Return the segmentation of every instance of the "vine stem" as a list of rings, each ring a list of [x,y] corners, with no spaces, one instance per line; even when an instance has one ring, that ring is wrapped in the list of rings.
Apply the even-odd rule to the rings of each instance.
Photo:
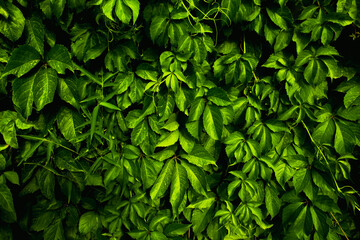
[[[338,221],[332,212],[330,212],[331,215],[336,222],[344,236],[347,240],[349,240],[349,239],[343,229]]]

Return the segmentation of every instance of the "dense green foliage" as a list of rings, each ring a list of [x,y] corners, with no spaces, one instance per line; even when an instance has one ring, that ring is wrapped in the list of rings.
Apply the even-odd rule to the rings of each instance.
[[[360,61],[353,57],[356,48],[349,55],[346,49],[359,43],[360,3],[356,0],[148,0],[1,0],[0,6],[0,239],[155,239],[229,239],[308,239],[321,240],[360,239],[359,210],[360,168],[357,162],[360,156]]]

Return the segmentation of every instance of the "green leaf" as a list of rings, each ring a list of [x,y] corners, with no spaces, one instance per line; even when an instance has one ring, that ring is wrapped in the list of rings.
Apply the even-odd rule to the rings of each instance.
[[[183,162],[181,164],[185,167],[187,174],[188,179],[191,185],[196,192],[205,196],[207,196],[206,194],[207,184],[204,171],[200,168],[194,165],[186,163],[185,161],[181,161]]]
[[[71,140],[77,136],[76,131],[77,133],[77,127],[82,124],[82,120],[80,115],[74,111],[68,108],[64,107],[59,112],[57,116],[57,121],[58,127],[65,138],[66,139],[70,141]]]
[[[210,101],[219,106],[227,106],[231,104],[231,102],[228,96],[227,95],[226,91],[221,88],[219,88],[215,87],[210,89],[207,94],[207,97]]]
[[[62,15],[65,7],[66,1],[67,0],[50,0],[51,4],[51,9],[53,14],[54,14],[56,18],[60,18]]]
[[[44,53],[44,43],[45,29],[41,19],[37,16],[33,16],[30,20],[26,20],[26,27],[28,35],[28,44],[38,51],[43,57]]]
[[[148,131],[149,129],[148,124],[146,120],[143,120],[143,121],[136,125],[136,126],[131,133],[131,140],[133,144],[137,146],[141,144],[144,140],[148,138]]]
[[[79,110],[80,108],[78,91],[77,90],[77,82],[73,80],[75,79],[70,78],[66,78],[66,79],[59,78],[58,85],[58,93],[61,99],[68,103],[74,107]]]
[[[53,223],[44,230],[44,240],[65,240],[64,231],[61,219],[54,222],[56,223]]]
[[[12,195],[9,188],[4,184],[0,184],[0,217],[2,220],[3,221],[7,223],[11,223],[16,222],[17,218],[16,216],[16,212],[14,207]]]
[[[166,225],[166,226],[164,230],[164,234],[169,237],[174,237],[183,235],[190,229],[191,225],[192,224],[190,224],[173,223]]]
[[[116,3],[115,11],[116,15],[120,21],[126,24],[129,24],[132,16],[131,11],[131,9],[125,4],[125,0],[117,0]],[[133,0],[136,1],[137,3],[137,0]]]
[[[211,164],[216,166],[216,161],[212,155],[201,145],[199,144],[195,144],[190,154],[184,156],[189,162],[197,166],[202,167]]]
[[[281,201],[278,196],[278,195],[275,190],[272,186],[266,186],[265,189],[265,202],[266,208],[270,214],[271,216],[271,218],[273,218],[279,213],[281,206]]]
[[[288,28],[286,20],[277,12],[275,12],[272,10],[268,8],[266,8],[266,10],[270,18],[273,22],[274,23],[279,27],[284,30],[286,30]]]
[[[108,0],[104,2],[103,2],[102,6],[102,10],[106,17],[107,17],[113,21],[115,22],[115,19],[113,18],[113,14],[112,14],[114,6],[115,6],[116,0]]]
[[[354,137],[353,133],[350,128],[346,125],[340,122],[335,122],[336,129],[334,143],[335,151],[342,155],[352,153],[354,145]]]
[[[22,35],[25,25],[25,19],[21,11],[12,3],[8,1],[4,1],[4,6],[8,16],[7,18],[0,17],[0,33],[2,34],[10,40],[14,42],[18,40]]]
[[[132,10],[133,14],[133,23],[135,26],[135,23],[139,15],[140,9],[140,2],[137,0],[124,0],[124,3]]]
[[[168,19],[162,16],[155,16],[152,21],[150,27],[150,35],[153,42],[156,42],[156,40],[165,30],[168,23]]]
[[[180,134],[179,130],[174,131],[169,133],[166,133],[160,136],[160,137],[157,144],[156,143],[156,147],[167,147],[173,145],[178,141]]]
[[[39,186],[42,193],[45,197],[49,199],[53,199],[55,194],[54,190],[55,188],[55,178],[54,174],[46,169],[41,169],[36,176],[37,181],[38,185]]]
[[[158,105],[159,114],[160,120],[158,121],[164,121],[168,119],[169,117],[173,112],[175,105],[175,101],[173,95],[170,93],[165,94],[167,95],[160,95],[160,99]]]
[[[163,163],[161,162],[155,161],[147,157],[146,157],[142,160],[140,169],[141,171],[141,176],[145,190],[152,186],[155,182],[157,178],[157,176],[161,169],[163,165]]]
[[[168,159],[170,160],[167,160],[161,171],[152,188],[150,192],[150,198],[154,200],[163,196],[168,188],[172,180],[172,176],[175,166],[175,161],[172,159]]]
[[[188,182],[187,175],[186,171],[184,167],[178,163],[176,163],[174,169],[173,175],[171,183],[170,194],[170,202],[172,206],[175,215],[179,214],[179,207],[183,200],[185,193],[185,192],[188,187]]]
[[[280,51],[287,47],[291,41],[292,35],[289,31],[282,31],[277,35],[275,43],[274,48],[275,53]]]
[[[3,76],[6,75],[13,74],[17,76],[17,77],[21,77],[22,76],[28,72],[37,65],[40,61],[41,57],[38,51],[37,51],[32,47],[28,45],[24,45],[17,48],[13,51],[11,56],[3,72]]]
[[[100,224],[100,217],[97,213],[93,211],[89,211],[81,215],[79,222],[79,232],[83,234],[86,234],[92,232],[96,230]]]
[[[13,171],[7,171],[3,173],[5,174],[4,175],[8,181],[9,181],[13,184],[20,185],[19,181],[19,177],[17,173]]]
[[[19,148],[16,136],[16,131],[15,124],[14,120],[16,119],[17,115],[15,112],[7,111],[2,111],[4,112],[0,112],[0,133],[2,134],[4,139],[7,144],[14,148]]]
[[[58,79],[57,74],[55,70],[49,68],[45,68],[40,70],[39,71],[36,75],[34,82],[34,86],[33,90],[34,92],[34,100],[37,110],[39,111],[44,108],[44,106],[52,102],[54,97]]]
[[[189,117],[189,121],[198,121],[203,113],[203,112],[205,108],[205,102],[203,98],[196,98],[193,102],[190,109]]]
[[[310,84],[317,84],[325,80],[328,70],[326,65],[320,60],[310,60],[309,64],[307,66],[304,71],[304,76],[306,81]]]
[[[311,180],[310,172],[306,169],[300,169],[294,174],[293,178],[293,182],[295,189],[297,193],[297,194],[305,189],[308,184],[310,184]]]
[[[193,213],[192,218],[193,230],[195,234],[199,234],[204,231],[207,226],[213,217],[214,215],[214,205],[210,206],[212,207],[203,210],[195,209]]]
[[[47,59],[47,63],[60,74],[65,74],[65,70],[68,69],[73,72],[73,65],[71,59],[70,54],[64,45],[55,45],[55,46],[51,48],[46,57]]]
[[[295,173],[295,172],[291,167],[284,163],[280,163],[274,168],[275,174],[275,176],[279,184],[284,188],[286,182],[287,182],[292,178]]]
[[[349,108],[351,106],[355,103],[359,103],[360,101],[360,85],[356,85],[356,86],[350,89],[346,93],[344,97],[344,104],[345,108]]]
[[[20,113],[26,118],[27,118],[31,115],[33,106],[34,96],[33,90],[34,82],[36,75],[32,75],[32,76],[25,78],[16,78],[13,83],[13,95],[12,99],[14,104],[17,108],[19,108]]]
[[[203,121],[204,127],[209,136],[216,140],[220,140],[222,135],[223,127],[223,118],[221,112],[218,107],[211,105],[207,104],[204,111],[203,117]]]
[[[328,119],[328,120],[319,124],[314,131],[312,135],[315,141],[319,142],[321,144],[325,143],[332,144],[333,142],[335,131],[335,123],[333,119]]]

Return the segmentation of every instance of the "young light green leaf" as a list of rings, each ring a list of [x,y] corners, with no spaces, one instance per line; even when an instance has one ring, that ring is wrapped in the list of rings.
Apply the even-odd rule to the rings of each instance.
[[[168,23],[168,19],[162,16],[158,16],[154,17],[151,23],[150,28],[150,35],[153,42],[156,42],[156,40],[165,30]]]
[[[203,121],[204,127],[209,136],[216,140],[220,140],[222,135],[223,127],[223,118],[221,112],[217,106],[215,106],[207,104],[204,111],[203,117]]]
[[[167,160],[161,171],[152,188],[150,192],[150,198],[154,200],[163,196],[168,188],[171,182],[173,176],[173,172],[175,167],[175,161],[174,159],[170,159],[168,160]]]
[[[116,3],[115,11],[116,15],[120,21],[126,24],[129,24],[132,16],[130,7],[129,7],[123,2],[126,0],[117,0]],[[138,0],[133,0],[136,1]]]
[[[21,77],[22,76],[28,72],[37,65],[41,58],[39,52],[32,47],[28,45],[24,45],[17,48],[13,51],[11,56],[3,72],[3,76],[6,75],[13,74],[17,76],[17,77]]]
[[[34,82],[34,101],[38,111],[40,111],[47,104],[52,102],[55,94],[55,92],[57,85],[58,79],[56,71],[50,68],[46,68],[41,70],[36,74],[36,76]]]
[[[333,119],[328,119],[328,120],[319,124],[314,131],[312,135],[315,141],[319,142],[321,144],[326,143],[330,144],[333,142],[335,131],[335,123]]]

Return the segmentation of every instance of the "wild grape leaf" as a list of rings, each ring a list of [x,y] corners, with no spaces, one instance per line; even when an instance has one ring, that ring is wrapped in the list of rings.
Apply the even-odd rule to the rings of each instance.
[[[65,74],[65,70],[68,69],[73,72],[73,64],[71,60],[70,54],[66,48],[65,46],[56,44],[53,48],[52,46],[51,50],[47,53],[46,59],[47,57],[47,63],[60,74]]]
[[[10,40],[14,42],[18,40],[22,35],[25,25],[25,19],[21,11],[12,3],[8,1],[4,1],[4,9],[7,13],[7,17],[1,17],[0,20],[0,33],[2,34]]]
[[[21,77],[22,76],[28,72],[37,65],[41,58],[39,52],[32,47],[28,45],[22,45],[14,50],[3,72],[3,76],[6,75],[13,74],[17,76],[17,77]]]
[[[203,121],[204,127],[209,136],[216,140],[217,140],[221,139],[223,128],[223,118],[221,113],[218,107],[216,106],[211,105],[207,104],[204,111],[203,117]]]
[[[173,172],[175,167],[175,163],[174,159],[170,159],[168,160],[167,160],[161,171],[152,188],[150,192],[150,198],[154,200],[163,196],[171,183]]]
[[[12,194],[9,188],[3,183],[1,184],[0,185],[0,217],[2,220],[3,221],[7,223],[11,223],[16,222],[17,218],[16,213],[13,202]]]
[[[34,86],[33,90],[34,94],[34,101],[38,111],[40,111],[46,105],[52,102],[55,94],[56,89],[58,82],[58,78],[57,74],[55,70],[50,68],[44,68],[46,69],[42,69],[37,72],[34,81]]]

